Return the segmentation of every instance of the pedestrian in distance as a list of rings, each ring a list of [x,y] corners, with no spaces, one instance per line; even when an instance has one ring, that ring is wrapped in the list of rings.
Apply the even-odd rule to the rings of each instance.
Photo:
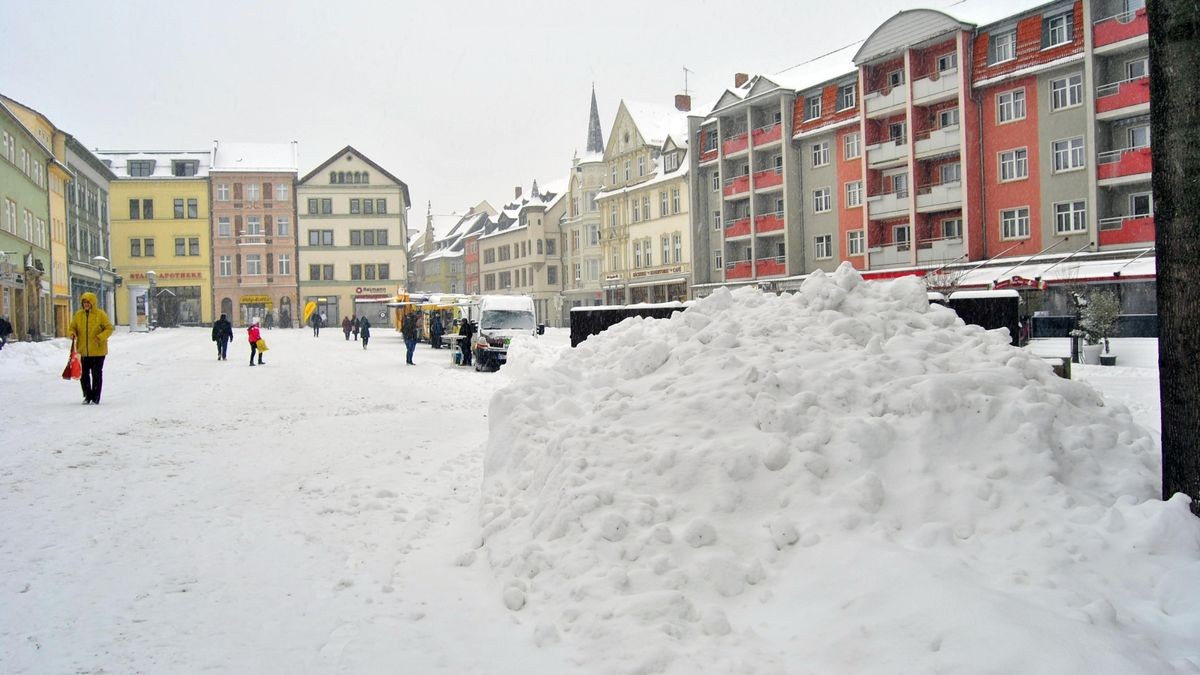
[[[228,320],[226,314],[221,314],[219,319],[213,323],[212,330],[212,340],[216,343],[218,360],[226,360],[228,343],[233,339],[232,325]]]
[[[361,335],[362,346],[364,350],[367,348],[368,341],[370,337],[370,324],[367,316],[362,316],[359,322],[359,332]]]
[[[432,348],[439,349],[442,347],[442,337],[444,333],[444,328],[440,314],[439,312],[433,316],[430,329],[431,343]]]
[[[346,341],[349,341],[351,332],[351,319],[348,315],[342,319],[341,325]]]
[[[274,327],[274,320],[273,315],[269,310],[265,315],[263,319],[263,325],[268,331]]]
[[[103,368],[107,350],[107,341],[115,329],[106,313],[96,306],[97,296],[90,292],[84,292],[80,301],[81,308],[75,312],[68,328],[68,336],[72,338],[74,347],[81,357],[82,373],[80,379],[83,396],[83,404],[99,405],[103,381]]]
[[[351,325],[353,337],[356,342],[359,338],[359,334],[360,330],[358,318],[352,316],[352,325]]]
[[[258,343],[261,338],[261,334],[258,317],[253,317],[248,330],[248,339],[250,347],[250,366],[255,366],[255,359],[256,353],[258,358],[258,365],[264,364],[262,353],[258,351]]]
[[[13,328],[6,316],[0,316],[0,348],[1,350],[7,341],[7,337],[13,333]]]
[[[310,323],[313,329],[313,337],[319,337],[319,332],[321,325],[321,315],[314,312],[310,318]]]
[[[472,338],[475,333],[475,326],[467,317],[463,317],[460,322],[459,334],[462,336],[459,341],[459,346],[462,352],[461,361],[461,365],[466,366],[472,365],[472,349],[471,344]]]
[[[414,365],[413,357],[418,337],[417,316],[417,312],[410,312],[403,318],[401,331],[405,342],[406,350],[406,364],[410,365]]]

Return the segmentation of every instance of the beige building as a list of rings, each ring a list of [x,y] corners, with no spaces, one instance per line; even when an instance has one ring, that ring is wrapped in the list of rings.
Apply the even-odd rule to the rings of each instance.
[[[408,239],[407,212],[411,204],[407,185],[349,145],[333,155],[298,182],[300,240],[298,263],[301,306],[314,301],[330,327],[338,325],[345,316],[360,315],[359,302],[393,297],[401,287],[405,287],[408,270],[406,243]]]
[[[569,324],[569,310],[573,307],[603,304],[604,294],[601,285],[603,254],[601,246],[601,227],[600,208],[597,197],[605,182],[606,172],[603,141],[595,95],[593,90],[586,153],[581,157],[577,155],[573,160],[567,188],[567,216],[563,226],[566,245],[564,250],[563,319],[565,324]]]
[[[562,263],[563,237],[562,222],[566,214],[567,201],[562,190],[540,191],[535,180],[528,197],[523,197],[521,188],[517,188],[514,201],[504,207],[494,220],[490,220],[478,238],[481,290],[482,294],[530,295],[534,300],[538,321],[553,326],[567,325],[563,322],[563,272]]]
[[[689,201],[687,143],[686,97],[680,97],[677,108],[621,101],[605,151],[606,184],[597,197],[600,206],[603,267],[602,285],[606,304],[625,304],[687,300],[692,282],[691,239],[688,210]]]

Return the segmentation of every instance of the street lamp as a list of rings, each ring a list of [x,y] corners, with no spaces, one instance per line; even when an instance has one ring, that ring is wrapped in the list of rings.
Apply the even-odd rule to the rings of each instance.
[[[111,263],[105,256],[99,255],[95,255],[92,259],[100,273],[100,282],[103,301],[101,308],[110,314],[110,321],[116,325],[117,319],[115,304],[115,275],[111,270]],[[104,284],[106,274],[113,274],[113,280],[112,295],[110,295]]]
[[[156,273],[152,269],[146,272],[149,287],[147,301],[147,316],[148,330],[152,330],[155,328],[154,317],[154,309],[155,287]]]

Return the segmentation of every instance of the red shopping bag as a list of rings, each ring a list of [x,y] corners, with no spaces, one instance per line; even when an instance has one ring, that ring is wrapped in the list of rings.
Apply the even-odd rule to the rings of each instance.
[[[71,350],[68,362],[62,373],[62,378],[65,380],[75,379],[77,380],[81,378],[82,370],[80,355],[74,350],[74,340],[71,346]]]

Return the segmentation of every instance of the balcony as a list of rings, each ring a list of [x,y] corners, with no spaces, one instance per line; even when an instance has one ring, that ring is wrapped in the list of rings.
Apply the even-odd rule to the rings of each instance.
[[[868,249],[869,263],[872,268],[900,266],[912,264],[910,243],[905,242],[898,244],[872,247]]]
[[[907,160],[908,152],[907,138],[901,137],[872,145],[867,147],[868,166],[873,169],[885,168],[902,164]]]
[[[917,191],[917,211],[923,213],[962,208],[962,186],[960,180],[948,183],[927,185],[919,187]]]
[[[1137,148],[1129,148],[1101,153],[1097,157],[1098,164],[1097,171],[1099,180],[1101,185],[1114,185],[1149,180],[1152,167],[1150,146]]]
[[[786,274],[786,260],[784,256],[778,256],[776,257],[766,258],[755,261],[755,272],[757,277],[774,276],[778,276]]]
[[[929,77],[918,79],[913,82],[913,99],[914,105],[927,105],[956,98],[959,90],[959,82],[957,68],[942,73],[934,72]]]
[[[961,143],[961,128],[957,125],[935,129],[916,137],[915,150],[915,155],[919,158],[960,151]]]
[[[955,237],[918,241],[917,260],[918,264],[941,262],[957,259],[964,254],[962,237]]]
[[[1110,17],[1097,20],[1094,24],[1093,41],[1094,49],[1101,51],[1103,47],[1116,44],[1129,39],[1148,35],[1148,22],[1145,7],[1133,11],[1129,11]]]
[[[758,234],[764,234],[783,230],[785,226],[784,215],[782,211],[778,212],[763,214],[756,217],[754,221],[755,225],[755,229]]]
[[[745,131],[730,137],[724,141],[722,149],[725,155],[732,155],[746,150],[748,146],[748,135]]]
[[[245,245],[258,246],[266,245],[269,242],[265,234],[242,234],[237,237],[236,241],[239,246]]]
[[[773,123],[753,130],[752,135],[753,146],[756,147],[779,141],[782,134],[782,125],[778,123]]]
[[[749,174],[725,180],[723,194],[726,198],[727,197],[749,192],[750,179]]]
[[[749,216],[732,219],[725,220],[724,235],[726,239],[749,236],[751,232],[751,222]]]
[[[869,93],[863,98],[867,117],[872,118],[882,117],[898,113],[903,111],[907,100],[907,86],[903,84],[894,88],[886,87],[881,90]]]
[[[909,210],[910,198],[906,189],[901,191],[871,196],[867,198],[868,218],[877,219],[906,216]]]
[[[1148,77],[1144,76],[1136,78],[1103,85],[1099,86],[1096,91],[1096,111],[1098,119],[1109,119],[1135,113],[1148,111],[1150,94]],[[1135,106],[1140,108],[1132,111],[1127,109]]]
[[[1099,221],[1099,239],[1101,247],[1114,245],[1129,244],[1153,243],[1156,237],[1154,219],[1153,215],[1134,215],[1130,216],[1119,216],[1104,218]]]
[[[737,279],[750,278],[753,273],[753,262],[746,260],[726,263],[725,277],[727,280],[732,279]]]
[[[759,171],[754,174],[754,184],[756,190],[761,190],[778,186],[782,184],[782,168],[773,168],[763,171]]]

